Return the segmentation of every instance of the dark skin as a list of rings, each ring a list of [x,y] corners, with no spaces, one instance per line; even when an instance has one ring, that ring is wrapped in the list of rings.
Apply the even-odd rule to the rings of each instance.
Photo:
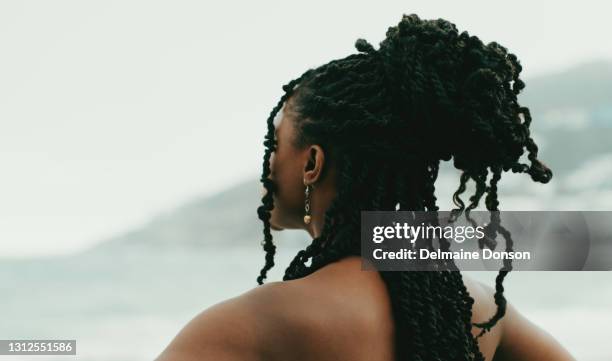
[[[233,361],[318,360],[371,360],[394,361],[394,322],[386,286],[378,272],[361,270],[361,257],[351,256],[330,264],[303,278],[280,282],[271,282],[206,309],[187,324],[155,361],[184,361],[207,360]],[[279,186],[274,198],[271,224],[274,229],[303,229],[316,238],[322,231],[324,215],[335,195],[334,168],[320,145],[296,146],[295,115],[288,100],[276,129],[277,147],[271,160],[271,179]],[[491,331],[478,339],[479,346],[487,361],[569,361],[575,359],[549,335],[521,315],[512,305],[508,305],[506,314]],[[493,289],[464,277],[467,289],[474,300],[472,322],[482,322],[495,313],[496,307],[493,301]],[[312,185],[311,202],[312,222],[304,224],[304,184]],[[481,330],[473,326],[472,333],[476,336]]]
[[[271,213],[271,228],[276,230],[289,229],[302,229],[308,232],[312,238],[319,236],[323,227],[324,213],[330,205],[336,194],[335,177],[335,168],[326,155],[321,146],[314,144],[298,148],[293,120],[296,115],[292,109],[291,97],[281,111],[282,116],[276,127],[276,136],[277,144],[276,151],[272,153],[270,164],[271,173],[270,177],[274,181],[278,188],[274,195],[274,207]],[[313,188],[310,197],[312,219],[309,225],[304,222],[304,214],[305,188],[307,184]]]

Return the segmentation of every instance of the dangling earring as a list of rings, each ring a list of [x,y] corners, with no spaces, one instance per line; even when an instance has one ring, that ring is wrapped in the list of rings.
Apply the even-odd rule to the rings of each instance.
[[[304,219],[303,219],[305,224],[310,224],[311,220],[310,205],[310,194],[311,186],[309,185],[305,185],[305,204],[304,208],[305,212]]]

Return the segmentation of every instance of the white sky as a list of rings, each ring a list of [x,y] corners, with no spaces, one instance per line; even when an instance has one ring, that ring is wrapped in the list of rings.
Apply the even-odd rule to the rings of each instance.
[[[361,36],[377,47],[389,26],[397,25],[402,13],[416,13],[423,18],[444,18],[486,41],[497,41],[519,55],[527,76],[561,69],[584,60],[612,57],[612,46],[609,40],[609,9],[604,1],[563,2],[559,1],[384,1],[361,3],[354,1],[57,1],[13,1],[0,2],[0,257],[24,257],[76,251],[126,229],[140,225],[156,213],[167,210],[197,196],[208,194],[260,173],[265,119],[281,94],[281,85],[311,67],[355,52],[354,41]]]

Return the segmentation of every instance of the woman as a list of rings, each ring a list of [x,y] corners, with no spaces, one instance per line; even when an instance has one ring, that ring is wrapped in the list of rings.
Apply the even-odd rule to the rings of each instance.
[[[283,87],[285,92],[268,118],[262,181],[265,191],[258,213],[264,225],[265,264],[257,280],[261,285],[274,261],[275,248],[270,229],[305,229],[312,238],[312,243],[293,258],[282,281],[269,283],[205,310],[187,325],[156,360],[570,360],[574,359],[550,336],[521,316],[503,297],[503,281],[510,268],[503,269],[497,277],[495,290],[463,277],[458,271],[418,272],[361,272],[359,225],[360,210],[423,210],[437,212],[435,185],[440,162],[451,160],[462,173],[454,199],[460,210],[475,208],[484,195],[487,210],[497,210],[497,184],[504,171],[528,173],[535,182],[547,183],[553,173],[537,159],[537,147],[529,133],[531,119],[528,108],[518,105],[517,95],[525,85],[519,78],[521,67],[516,57],[497,43],[486,44],[442,19],[431,21],[405,15],[397,26],[389,28],[378,50],[361,38],[356,43],[357,53],[310,70]],[[477,186],[466,209],[461,197],[471,179]],[[518,162],[526,150],[530,165]]]

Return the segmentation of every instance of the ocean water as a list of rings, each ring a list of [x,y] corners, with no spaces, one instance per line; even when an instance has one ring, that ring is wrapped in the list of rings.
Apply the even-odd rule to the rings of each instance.
[[[199,312],[215,303],[244,292],[256,285],[255,279],[263,262],[263,252],[256,247],[185,249],[158,251],[147,249],[118,249],[72,256],[22,261],[0,261],[0,339],[77,339],[77,356],[17,356],[12,358],[19,361],[34,360],[132,361],[151,360],[158,355],[182,327]],[[612,360],[612,347],[608,339],[612,334],[612,272],[513,272],[507,277],[506,292],[509,301],[534,322],[552,334],[581,361]],[[276,266],[270,274],[269,280],[280,280],[284,269],[297,248],[279,246]],[[465,272],[469,275],[493,286],[495,272]],[[12,360],[10,356],[0,356],[0,360]]]

